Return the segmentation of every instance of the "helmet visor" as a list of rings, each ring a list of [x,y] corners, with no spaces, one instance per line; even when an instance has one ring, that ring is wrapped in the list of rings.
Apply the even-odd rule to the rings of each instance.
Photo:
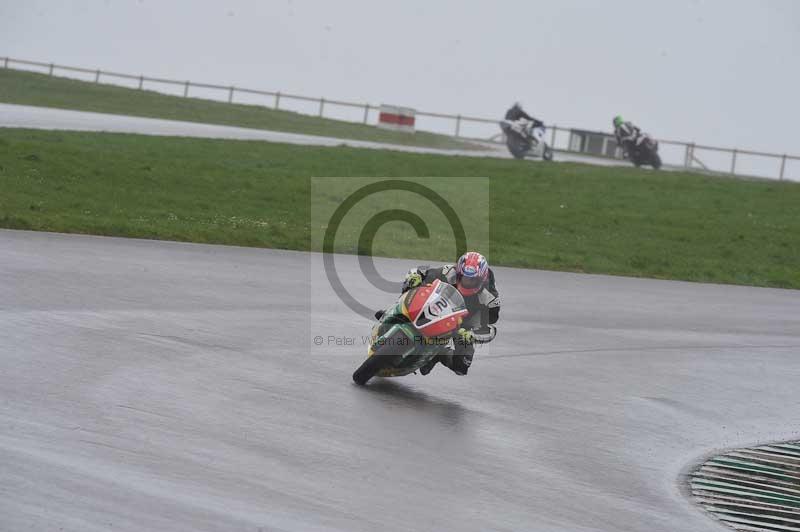
[[[469,277],[465,276],[461,276],[460,280],[460,284],[463,288],[468,289],[475,289],[480,288],[483,280],[480,276],[475,276]]]

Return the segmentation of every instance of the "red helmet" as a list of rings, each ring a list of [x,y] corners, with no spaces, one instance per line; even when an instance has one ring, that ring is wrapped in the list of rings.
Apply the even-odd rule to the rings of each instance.
[[[456,285],[460,293],[465,296],[470,296],[479,292],[485,285],[489,277],[489,267],[485,257],[476,252],[467,252],[459,258],[456,267]]]

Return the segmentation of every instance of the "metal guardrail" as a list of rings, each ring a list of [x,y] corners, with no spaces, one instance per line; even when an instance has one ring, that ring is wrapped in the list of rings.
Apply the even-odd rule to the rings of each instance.
[[[93,83],[100,83],[102,77],[125,79],[135,81],[139,90],[144,89],[145,82],[173,85],[183,87],[182,96],[189,97],[191,88],[218,90],[227,93],[227,102],[232,104],[236,93],[264,96],[273,98],[273,109],[280,109],[281,100],[291,100],[318,103],[316,116],[323,117],[326,106],[336,106],[363,109],[362,124],[369,124],[370,111],[377,110],[381,107],[373,104],[329,99],[272,91],[244,88],[231,85],[223,85],[176,80],[77,67],[5,57],[0,57],[4,68],[13,68],[13,64],[44,68],[50,76],[55,75],[56,70],[94,75]],[[661,145],[677,146],[683,148],[683,163],[678,165],[689,169],[696,168],[698,164],[701,169],[734,175],[752,175],[745,173],[736,173],[737,161],[740,156],[747,156],[773,159],[781,163],[776,177],[781,180],[785,179],[787,161],[800,161],[800,156],[765,152],[735,148],[728,148],[671,140],[658,140]],[[450,120],[454,122],[452,136],[472,140],[487,140],[462,136],[462,126],[467,123],[484,124],[498,124],[496,119],[422,111],[417,111],[415,116]],[[708,152],[725,153],[730,155],[730,165],[728,169],[713,169],[704,164],[697,156],[697,150]],[[565,146],[558,147],[559,133],[571,134],[576,128],[566,128],[555,125],[547,125],[551,137],[550,144],[558,150],[594,156],[598,155],[573,150],[568,141]],[[581,129],[576,130],[603,135],[608,133]]]

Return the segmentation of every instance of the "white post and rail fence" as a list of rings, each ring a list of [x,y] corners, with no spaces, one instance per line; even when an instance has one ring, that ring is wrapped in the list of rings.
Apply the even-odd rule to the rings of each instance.
[[[499,129],[497,119],[421,111],[403,107],[344,101],[273,91],[153,77],[10,58],[0,56],[0,64],[7,69],[31,70],[52,76],[61,73],[82,74],[84,80],[96,83],[126,80],[129,87],[143,90],[147,83],[147,89],[157,91],[157,85],[169,85],[175,88],[174,94],[189,98],[193,89],[213,90],[218,100],[234,103],[238,94],[266,98],[262,103],[247,101],[248,104],[287,110],[286,102],[303,102],[312,106],[300,112],[326,118],[325,111],[337,108],[355,111],[356,120],[352,114],[345,120],[403,131],[427,130],[467,140],[496,140]],[[733,175],[763,177],[775,179],[800,179],[800,156],[734,148],[726,148],[680,141],[659,139],[662,158],[669,166]],[[558,151],[610,159],[618,158],[618,152],[609,133],[548,125],[550,144]],[[421,119],[425,121],[425,127],[419,127]]]

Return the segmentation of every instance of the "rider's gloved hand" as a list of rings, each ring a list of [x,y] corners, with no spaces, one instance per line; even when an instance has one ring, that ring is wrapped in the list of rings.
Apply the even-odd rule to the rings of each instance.
[[[465,344],[471,344],[474,340],[474,335],[473,331],[465,328],[460,328],[457,332],[458,337],[459,341],[463,342]]]
[[[403,291],[416,287],[422,284],[422,276],[418,270],[410,270],[406,275],[403,282]]]

